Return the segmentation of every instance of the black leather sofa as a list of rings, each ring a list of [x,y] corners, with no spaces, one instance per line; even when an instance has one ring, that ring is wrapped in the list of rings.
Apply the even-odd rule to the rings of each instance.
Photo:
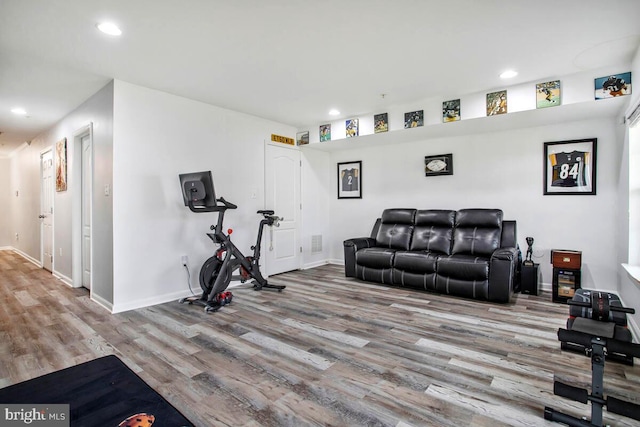
[[[401,286],[476,299],[498,302],[509,302],[514,292],[519,290],[519,277],[521,254],[517,243],[516,222],[503,220],[503,212],[497,209],[428,210],[406,209],[386,209],[376,221],[370,237],[348,239],[344,241],[345,275],[363,280]]]

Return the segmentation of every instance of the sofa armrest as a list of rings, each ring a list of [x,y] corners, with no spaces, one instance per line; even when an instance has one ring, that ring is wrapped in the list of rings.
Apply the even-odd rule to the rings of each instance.
[[[356,263],[355,259],[355,255],[357,251],[363,248],[372,247],[376,245],[376,240],[372,238],[362,237],[358,238],[348,239],[343,242],[344,248],[345,274],[346,277],[355,277],[355,267]]]
[[[516,247],[503,247],[494,251],[490,259],[488,299],[491,301],[502,302],[509,302],[514,291],[517,279],[517,270],[519,249]]]

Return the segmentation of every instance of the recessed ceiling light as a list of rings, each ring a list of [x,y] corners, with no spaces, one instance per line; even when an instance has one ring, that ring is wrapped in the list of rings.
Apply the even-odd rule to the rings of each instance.
[[[329,114],[333,116],[336,116],[340,114],[339,110],[333,109],[329,111]]]
[[[115,36],[119,36],[123,33],[122,32],[118,26],[111,22],[105,22],[98,24],[97,27],[100,31],[106,34]]]
[[[27,113],[25,109],[18,107],[11,109],[12,114],[13,113],[19,115],[26,115]]]
[[[500,78],[507,79],[512,78],[518,75],[518,73],[514,70],[506,70],[508,71],[504,71],[501,75],[500,73]]]

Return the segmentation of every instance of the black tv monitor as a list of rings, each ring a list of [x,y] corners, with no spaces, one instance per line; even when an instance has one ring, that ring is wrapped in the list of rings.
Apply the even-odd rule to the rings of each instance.
[[[201,172],[189,173],[179,175],[180,183],[182,190],[184,205],[188,206],[190,201],[192,201],[194,206],[214,207],[217,205],[213,181],[211,171],[205,171]]]

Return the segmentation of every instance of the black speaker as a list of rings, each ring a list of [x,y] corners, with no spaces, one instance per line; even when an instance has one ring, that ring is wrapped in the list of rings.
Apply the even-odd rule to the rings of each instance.
[[[521,293],[526,294],[535,295],[539,295],[540,282],[539,271],[539,264],[527,265],[523,264],[521,272]]]

